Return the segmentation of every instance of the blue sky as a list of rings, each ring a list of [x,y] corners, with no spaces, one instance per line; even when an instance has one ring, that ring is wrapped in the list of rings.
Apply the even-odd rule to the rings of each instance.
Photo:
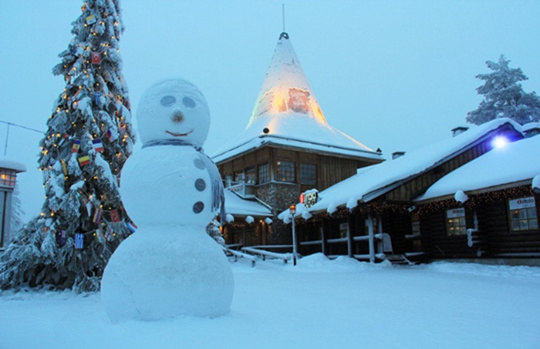
[[[328,123],[374,149],[381,148],[387,158],[396,150],[410,151],[450,136],[450,129],[465,124],[466,112],[476,109],[481,99],[474,90],[482,83],[474,75],[489,72],[484,61],[497,59],[504,53],[512,67],[520,67],[529,78],[523,85],[527,92],[540,92],[539,1],[468,0],[446,1],[284,1],[240,0],[224,1],[124,0],[122,4],[125,32],[121,41],[121,51],[134,114],[141,94],[154,81],[168,77],[183,77],[198,85],[206,96],[212,112],[212,123],[205,149],[210,155],[227,139],[245,129],[282,28],[282,4],[285,3],[285,28]],[[66,48],[71,38],[71,22],[79,16],[82,1],[64,0],[0,0],[0,45],[3,53],[0,68],[0,119],[44,131],[55,100],[64,88],[63,78],[52,76],[51,68],[59,62],[58,54]],[[28,217],[37,214],[44,196],[37,164],[39,133],[11,126],[6,156],[24,162],[30,171],[21,175],[21,197]],[[4,149],[7,128],[0,123],[0,146]]]

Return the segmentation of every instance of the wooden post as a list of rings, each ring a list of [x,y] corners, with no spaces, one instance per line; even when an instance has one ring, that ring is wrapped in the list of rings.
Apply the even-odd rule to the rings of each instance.
[[[321,235],[321,252],[325,255],[329,254],[328,253],[327,247],[328,227],[328,221],[327,219],[323,219],[322,224],[320,231]]]
[[[355,224],[354,219],[354,215],[350,212],[347,217],[348,221],[347,238],[348,256],[352,258],[353,256],[353,250],[354,242],[353,238],[354,232],[354,226]]]
[[[369,245],[369,253],[370,263],[375,263],[375,253],[374,236],[373,221],[371,215],[368,215],[368,217],[366,221],[366,224],[368,228],[368,232],[369,240],[368,239]]]

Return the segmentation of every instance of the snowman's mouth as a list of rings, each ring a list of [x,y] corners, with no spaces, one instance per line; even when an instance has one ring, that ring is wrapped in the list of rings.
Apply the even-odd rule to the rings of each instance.
[[[192,130],[186,133],[176,133],[166,130],[165,132],[170,135],[174,136],[175,137],[184,137],[192,133],[194,131]]]

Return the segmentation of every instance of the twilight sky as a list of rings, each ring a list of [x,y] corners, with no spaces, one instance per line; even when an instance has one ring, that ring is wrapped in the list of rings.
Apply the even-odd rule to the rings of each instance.
[[[502,0],[407,1],[237,0],[221,1],[199,0],[122,0],[123,18],[126,30],[120,42],[124,68],[134,114],[141,94],[154,81],[169,77],[183,77],[198,85],[206,96],[212,113],[212,123],[205,149],[210,156],[225,140],[245,129],[282,28],[282,2],[286,7],[285,28],[328,123],[373,149],[380,148],[388,159],[395,150],[409,151],[449,137],[451,128],[465,124],[466,112],[476,109],[481,99],[475,90],[482,82],[474,77],[480,73],[489,73],[484,61],[497,60],[502,53],[510,60],[510,67],[520,67],[529,78],[523,85],[525,92],[540,91],[540,1]],[[83,1],[65,0],[0,0],[0,46],[3,53],[0,68],[0,120],[44,131],[55,100],[64,88],[63,78],[52,76],[51,69],[60,61],[57,55],[65,49],[71,39],[71,22],[80,15]],[[7,156],[26,164],[28,172],[20,175],[21,197],[28,219],[38,213],[44,198],[40,172],[36,168],[41,134],[14,126],[9,128]],[[0,122],[0,156],[4,154],[8,126]]]

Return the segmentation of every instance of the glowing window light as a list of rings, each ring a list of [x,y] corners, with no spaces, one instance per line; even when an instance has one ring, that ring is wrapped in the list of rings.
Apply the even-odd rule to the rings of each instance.
[[[498,148],[502,148],[506,146],[509,142],[508,138],[507,138],[503,136],[496,136],[491,143],[493,147]]]

